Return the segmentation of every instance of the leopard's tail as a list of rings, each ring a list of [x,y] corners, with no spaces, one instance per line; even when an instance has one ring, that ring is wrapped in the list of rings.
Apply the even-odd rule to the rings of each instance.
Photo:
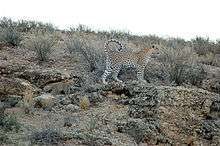
[[[118,44],[119,45],[119,49],[116,51],[121,51],[124,47],[122,43],[119,41],[115,39],[111,39],[107,41],[104,46],[105,52],[108,53],[110,51],[108,47],[109,43],[113,42]]]

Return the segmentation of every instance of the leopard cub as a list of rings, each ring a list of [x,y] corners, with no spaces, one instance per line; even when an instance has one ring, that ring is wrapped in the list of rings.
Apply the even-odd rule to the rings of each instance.
[[[119,82],[123,82],[122,81],[118,79],[118,74],[121,69],[122,66],[133,67],[137,69],[137,76],[138,80],[145,82],[146,82],[144,79],[144,71],[145,67],[149,61],[153,53],[157,52],[157,49],[153,44],[152,48],[145,48],[139,51],[133,52],[125,52],[119,51],[124,47],[118,40],[112,39],[110,40],[109,40],[105,43],[104,47],[106,54],[106,68],[102,76],[102,82],[105,84],[107,84],[106,79],[112,72],[113,74],[113,79]],[[108,46],[110,42],[114,42],[118,44],[120,47],[121,48],[117,51],[115,51],[108,49]]]

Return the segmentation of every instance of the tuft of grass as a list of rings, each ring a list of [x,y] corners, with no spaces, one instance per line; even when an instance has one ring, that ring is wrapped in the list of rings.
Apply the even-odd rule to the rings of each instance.
[[[39,61],[48,61],[50,55],[52,51],[52,47],[56,44],[56,39],[54,35],[47,32],[35,32],[35,36],[32,39],[26,40],[25,44],[26,46],[27,47],[34,51]]]
[[[90,106],[90,102],[88,98],[89,97],[83,96],[85,97],[81,97],[83,98],[81,99],[79,104],[81,109],[86,110],[88,110]]]

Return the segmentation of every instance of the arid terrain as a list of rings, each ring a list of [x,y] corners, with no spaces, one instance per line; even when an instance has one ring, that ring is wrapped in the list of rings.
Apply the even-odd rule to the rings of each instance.
[[[161,38],[153,35],[145,36],[136,36],[127,32],[113,31],[94,31],[83,25],[67,30],[60,30],[50,24],[45,24],[40,22],[24,21],[15,22],[3,17],[0,21],[0,145],[43,145],[110,146],[127,146],[176,145],[188,145],[192,146],[203,145],[211,145],[216,146],[220,145],[220,41],[213,42],[206,38],[198,37],[189,41],[178,38]],[[105,69],[105,60],[104,45],[107,40],[112,38],[121,41],[125,46],[122,51],[136,51],[155,44],[160,49],[156,57],[152,58],[146,67],[144,76],[146,83],[137,81],[136,69],[123,67],[119,74],[119,78],[123,80],[123,84],[116,82],[109,76],[107,86],[101,82],[101,76]],[[110,48],[116,51],[118,46],[113,43]]]

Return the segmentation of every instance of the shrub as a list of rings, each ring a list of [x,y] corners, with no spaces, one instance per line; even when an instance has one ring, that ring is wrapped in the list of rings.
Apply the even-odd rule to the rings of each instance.
[[[55,145],[60,143],[63,139],[63,135],[60,131],[50,128],[48,128],[41,131],[39,131],[32,133],[32,135],[30,137],[31,143],[34,144],[50,145]]]
[[[11,28],[15,28],[16,27],[16,23],[13,21],[12,20],[12,19],[4,17],[0,19],[0,28],[6,29]]]
[[[180,48],[185,48],[183,47],[187,46],[187,42],[183,39],[179,38],[169,38],[166,43],[168,47],[175,48],[175,49]]]
[[[16,130],[16,133],[20,128],[21,127],[20,122],[19,124],[16,118],[16,117],[8,115],[3,116],[5,117],[0,117],[0,128],[1,126],[3,130],[7,132],[14,130]]]
[[[51,52],[52,47],[54,46],[56,42],[56,38],[52,35],[54,34],[50,34],[46,32],[45,33],[39,32],[37,32],[33,38],[29,40],[26,41],[26,46],[33,50],[34,51],[36,55],[40,62],[41,61],[47,61],[49,58],[49,56]]]
[[[4,17],[0,19],[0,28],[7,29],[12,28],[20,32],[27,32],[33,30],[40,30],[44,31],[53,32],[57,29],[55,26],[50,23],[44,23],[36,21],[29,21],[25,20],[13,21],[13,20],[9,18]]]
[[[210,65],[214,65],[215,61],[214,62],[215,58],[215,54],[211,52],[208,53],[204,55],[200,56],[199,57],[199,61],[204,64]]]
[[[10,142],[10,141],[8,137],[3,130],[0,129],[0,144],[2,145]]]
[[[70,30],[72,32],[80,32],[89,33],[94,32],[92,29],[85,25],[80,24],[75,28],[76,27],[71,27]]]
[[[108,139],[110,138],[104,137],[101,135],[100,134],[97,129],[98,129],[98,119],[94,114],[94,117],[91,117],[85,126],[85,130],[83,131],[81,136],[82,140],[82,143],[90,146],[97,146],[108,145],[112,145],[112,142]]]
[[[22,39],[21,34],[13,28],[3,28],[5,29],[1,29],[0,36],[0,41],[9,45],[16,46],[18,46],[20,43]]]
[[[187,66],[185,71],[184,72],[183,77],[184,81],[183,79],[182,82],[186,82],[191,84],[194,85],[200,86],[202,83],[203,79],[205,79],[206,75],[207,75],[205,71],[202,66],[203,65],[197,64],[191,64],[193,65],[189,65]]]
[[[205,139],[209,140],[213,140],[215,136],[219,136],[220,130],[220,120],[210,119],[206,119],[208,120],[203,120],[198,130],[198,134],[202,136]]]
[[[164,67],[168,72],[170,80],[170,81],[175,83],[178,85],[180,85],[184,83],[190,83],[194,85],[201,82],[205,75],[205,73],[203,69],[197,62],[197,56],[193,50],[194,49],[192,49],[188,47],[183,47],[185,48],[175,48],[177,49],[171,48],[163,48],[159,57],[159,60],[163,63]]]
[[[145,141],[150,141],[148,142],[159,140],[159,136],[160,138],[161,134],[159,134],[159,126],[157,121],[149,120],[144,121],[140,119],[127,119],[129,120],[120,122],[122,121],[116,123],[117,130],[118,131],[116,132],[125,133],[131,136],[136,142],[138,144]]]
[[[216,47],[215,54],[220,54],[220,41],[219,39],[216,43]]]
[[[197,54],[202,55],[206,55],[207,53],[214,52],[216,45],[215,43],[210,41],[209,38],[196,37],[196,38],[191,40],[193,49],[195,50]]]
[[[88,66],[90,72],[96,71],[101,69],[99,68],[103,66],[103,58],[100,52],[99,54],[98,51],[95,50],[94,47],[93,47],[87,43],[82,39],[76,38],[72,38],[68,40],[67,40],[65,44],[66,44],[66,48],[69,52],[70,54],[74,55],[78,53],[81,53],[79,54],[83,55],[83,59],[81,60],[85,60],[89,67]]]
[[[2,102],[0,102],[0,120],[3,116],[4,118],[5,106],[3,102]]]

